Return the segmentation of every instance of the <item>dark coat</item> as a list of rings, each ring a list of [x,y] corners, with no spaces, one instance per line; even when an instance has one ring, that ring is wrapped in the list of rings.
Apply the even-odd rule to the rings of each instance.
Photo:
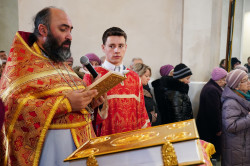
[[[152,114],[149,112],[154,111],[155,111],[156,114],[157,112],[157,118],[156,122],[150,124],[152,124],[152,126],[160,125],[161,123],[161,116],[159,112],[153,99],[153,98],[152,94],[148,85],[144,86],[143,85],[143,90],[144,94],[145,106],[151,123],[152,120]]]
[[[165,88],[164,97],[165,103],[164,107],[164,111],[162,115],[164,120],[165,121],[161,123],[169,123],[186,120],[194,118],[193,117],[192,106],[188,95],[189,85],[179,81],[180,80],[175,79],[172,77],[162,77],[161,80],[161,86]]]
[[[210,79],[204,86],[200,94],[200,100],[199,109],[197,117],[197,126],[200,138],[215,145],[217,157],[218,156],[220,155],[220,136],[215,135],[221,131],[221,112],[222,106],[221,99],[222,89],[214,80]]]
[[[250,102],[243,98],[238,95],[234,92],[227,86],[222,93],[222,101],[223,105],[222,110],[222,166],[250,166],[250,113],[249,115],[250,107]]]
[[[161,121],[164,122],[166,121],[162,115],[164,114],[164,110],[166,107],[165,101],[164,97],[165,97],[164,93],[166,90],[162,85],[161,87],[160,81],[161,83],[160,79],[158,79],[152,82],[152,86],[154,90],[154,93],[157,107],[161,115]]]

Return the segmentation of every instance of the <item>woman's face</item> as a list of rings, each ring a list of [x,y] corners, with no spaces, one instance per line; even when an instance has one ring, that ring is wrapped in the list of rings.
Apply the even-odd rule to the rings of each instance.
[[[249,80],[250,80],[248,76],[248,90],[249,92],[250,90],[250,81]]]
[[[249,85],[250,83],[248,79],[248,77],[246,74],[245,78],[244,76],[240,83],[238,88],[235,89],[237,89],[243,92],[243,93],[247,93],[247,92],[249,89]]]
[[[99,63],[96,61],[90,61],[91,65],[94,67],[99,66]]]
[[[189,84],[190,82],[191,75],[186,77],[185,77],[181,79],[178,80],[186,84]]]
[[[220,80],[216,81],[220,87],[224,87],[226,84],[226,77],[222,78]]]
[[[169,73],[168,76],[173,76],[174,70],[173,68]]]
[[[149,70],[147,69],[145,73],[140,77],[142,82],[142,85],[147,85],[150,79],[151,74]]]
[[[225,68],[226,66],[226,60],[223,60],[223,63],[220,65]]]

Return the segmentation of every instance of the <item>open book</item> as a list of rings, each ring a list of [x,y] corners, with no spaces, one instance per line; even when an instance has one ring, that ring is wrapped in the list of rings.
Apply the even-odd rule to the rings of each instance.
[[[123,81],[127,78],[126,75],[123,75],[120,73],[112,71],[110,71],[108,72],[100,78],[98,79],[90,85],[86,87],[86,90],[97,89],[98,93],[99,94],[95,97],[96,99],[98,98],[102,95],[107,92],[118,84]]]

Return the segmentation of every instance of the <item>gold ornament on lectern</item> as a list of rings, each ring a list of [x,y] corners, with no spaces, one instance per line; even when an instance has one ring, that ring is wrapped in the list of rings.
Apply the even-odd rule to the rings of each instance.
[[[88,149],[82,150],[76,153],[75,155],[78,156],[89,156],[93,155],[98,152],[99,152],[99,149],[95,148],[90,148]]]
[[[157,132],[142,132],[144,133],[140,133],[128,135],[121,137],[119,137],[110,142],[111,145],[114,146],[120,146],[127,145],[135,143],[139,141],[141,142],[152,139],[158,136],[160,134]]]
[[[99,166],[99,165],[96,159],[92,154],[91,156],[89,156],[86,162],[86,165],[89,166]]]
[[[90,144],[96,144],[104,142],[110,140],[111,137],[110,136],[106,136],[104,137],[98,137],[90,141]]]
[[[168,141],[162,146],[162,155],[164,166],[174,166],[178,165],[177,156],[176,156],[174,148],[172,144]]]
[[[153,146],[154,147],[159,150],[161,148],[160,153],[158,157],[162,160],[161,162],[164,166],[181,165],[196,165],[204,163],[204,156],[202,153],[201,145],[196,143],[200,141],[196,141],[199,137],[194,118],[185,121],[168,124],[132,131],[120,133],[104,136],[93,138],[85,144],[80,147],[66,159],[63,161],[68,161],[73,162],[73,160],[85,160],[84,164],[88,161],[88,166],[95,166],[98,164],[96,160],[100,161],[105,158],[113,158],[116,156],[111,154],[121,153],[119,155],[128,155],[133,150],[139,150],[144,153],[148,150],[154,150]],[[179,152],[173,146],[179,142],[183,142],[188,140],[187,144],[183,143],[186,147],[189,143],[197,150],[191,152],[199,158],[190,160],[188,159],[183,161],[182,155],[178,160],[182,163],[178,163],[177,158],[176,152]],[[144,160],[141,157],[140,160]]]
[[[180,123],[175,123],[167,125],[166,127],[171,130],[183,128],[188,126],[192,123],[188,122],[178,122]]]
[[[180,139],[184,139],[190,137],[192,134],[189,132],[181,132],[174,134],[170,134],[165,137],[165,140],[172,141],[174,141]]]

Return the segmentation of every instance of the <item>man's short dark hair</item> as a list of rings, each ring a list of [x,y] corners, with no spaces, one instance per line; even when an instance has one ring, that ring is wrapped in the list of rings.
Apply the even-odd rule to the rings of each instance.
[[[51,10],[49,9],[54,8],[56,7],[47,7],[38,12],[34,18],[34,29],[33,33],[29,36],[29,45],[31,45],[35,42],[37,41],[38,36],[40,36],[40,33],[38,28],[39,24],[42,24],[46,26],[49,32],[50,30]]]
[[[0,53],[4,53],[6,51],[2,50],[1,49]]]
[[[127,36],[125,32],[121,29],[117,27],[112,27],[108,29],[104,32],[102,39],[104,46],[106,42],[108,37],[111,36],[122,36],[126,39],[124,40],[127,41]]]
[[[34,32],[33,32],[36,37],[38,37],[40,35],[38,27],[40,23],[41,24],[45,25],[48,29],[49,31],[50,29],[50,22],[51,16],[50,18],[51,14],[51,10],[50,9],[55,7],[47,7],[38,12],[34,19]]]

